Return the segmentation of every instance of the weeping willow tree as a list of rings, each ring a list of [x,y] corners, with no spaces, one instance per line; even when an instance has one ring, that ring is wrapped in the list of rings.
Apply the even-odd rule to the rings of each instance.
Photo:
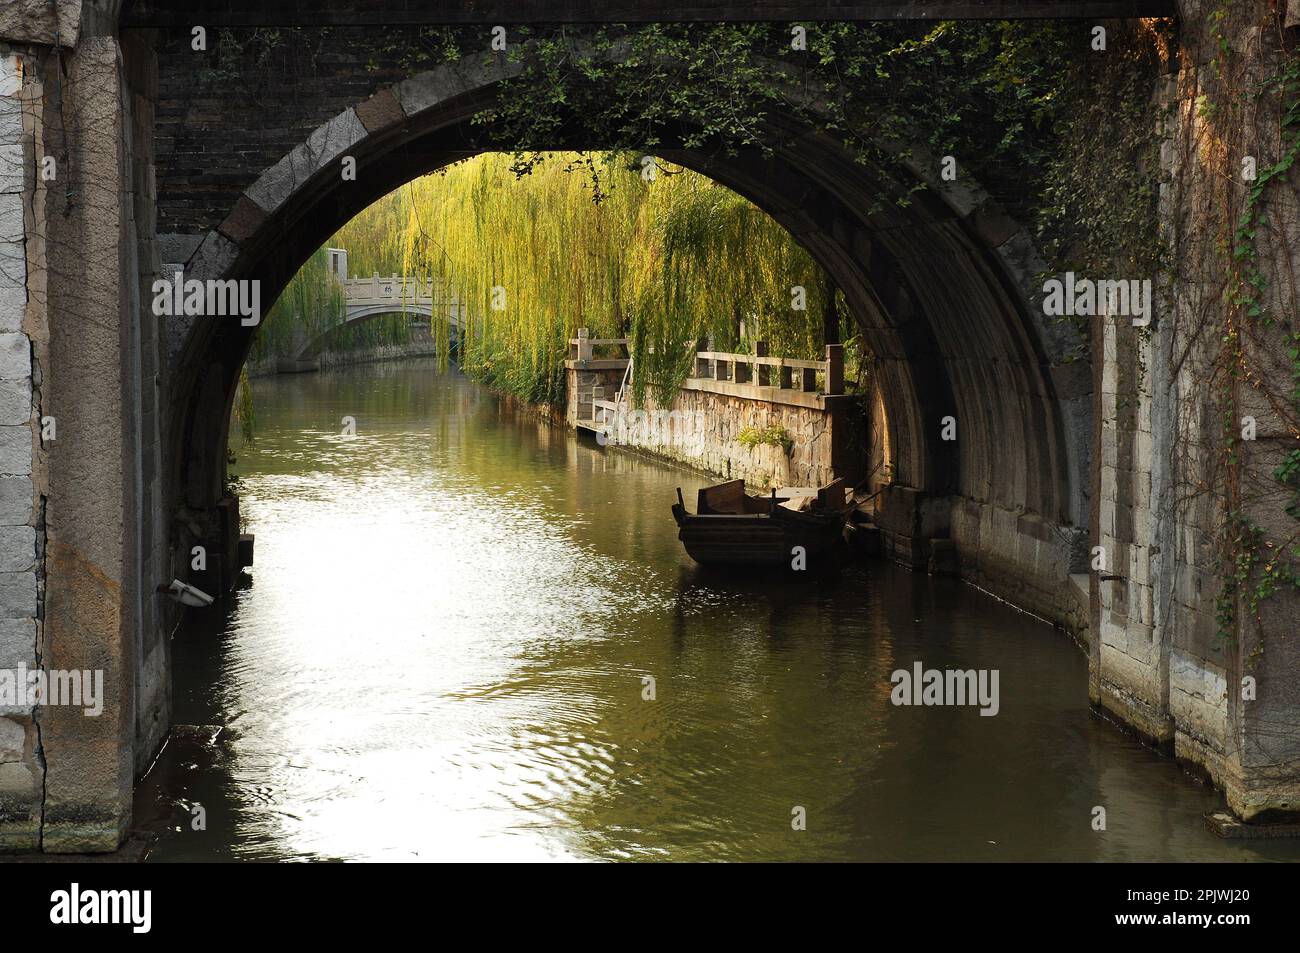
[[[384,344],[403,344],[409,339],[409,318],[400,314],[345,325],[346,303],[341,287],[332,278],[325,248],[320,248],[309,258],[291,280],[268,313],[254,341],[252,358],[256,361],[293,354],[302,344],[314,341],[324,334],[323,347],[327,350],[341,352]],[[380,260],[376,252],[367,249],[360,256],[362,265],[368,269]],[[369,274],[371,271],[358,271],[350,254],[349,266],[354,274]]]
[[[313,253],[294,276],[266,315],[254,340],[252,356],[255,360],[292,353],[296,345],[313,340],[344,322],[346,304],[341,287],[330,276],[326,250],[322,248]]]
[[[667,402],[691,370],[697,343],[711,338],[715,350],[753,352],[756,341],[767,341],[772,353],[789,357],[818,358],[824,341],[825,276],[803,249],[774,220],[738,194],[696,174],[682,171],[666,187],[654,189],[645,209],[643,247],[637,259],[637,295],[630,332],[638,401],[650,387],[659,401]]]
[[[754,340],[768,340],[773,354],[813,358],[821,355],[826,284],[822,271],[784,229],[749,201],[705,177],[661,161],[649,168],[626,154],[554,153],[530,158],[525,175],[517,158],[502,154],[483,155],[412,182],[375,203],[336,234],[330,243],[348,249],[353,273],[433,275],[452,289],[468,317],[460,363],[469,374],[535,402],[560,403],[564,397],[563,364],[570,340],[582,326],[597,338],[629,338],[639,400],[649,388],[661,400],[669,399],[689,371],[696,343],[711,336],[718,349],[751,350]],[[435,315],[435,332],[445,340],[449,318]]]

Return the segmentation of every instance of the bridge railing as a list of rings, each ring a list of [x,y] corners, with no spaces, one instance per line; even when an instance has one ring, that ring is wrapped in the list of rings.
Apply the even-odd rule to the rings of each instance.
[[[370,299],[429,300],[444,296],[442,285],[431,278],[393,276],[385,279],[377,274],[369,278],[350,278],[340,281],[346,299]]]

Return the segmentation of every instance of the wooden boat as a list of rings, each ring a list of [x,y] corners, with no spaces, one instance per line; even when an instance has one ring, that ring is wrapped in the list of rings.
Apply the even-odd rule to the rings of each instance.
[[[845,481],[839,480],[808,494],[756,496],[745,494],[744,480],[735,480],[698,490],[697,513],[686,512],[681,489],[677,489],[678,501],[671,508],[679,529],[679,537],[691,558],[702,565],[793,566],[796,556],[795,547],[802,547],[809,567],[840,543],[848,511]]]

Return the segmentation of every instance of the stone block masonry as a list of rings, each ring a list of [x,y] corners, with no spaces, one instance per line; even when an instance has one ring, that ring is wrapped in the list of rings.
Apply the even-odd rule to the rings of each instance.
[[[39,499],[33,473],[39,470],[36,409],[34,405],[34,364],[28,312],[29,289],[28,238],[36,223],[29,221],[23,197],[32,165],[29,130],[24,125],[25,104],[30,106],[31,84],[23,88],[24,58],[0,51],[0,75],[12,79],[0,89],[0,671],[40,668],[41,602]],[[40,847],[44,777],[38,711],[31,706],[4,703],[23,700],[0,698],[0,851],[36,850]]]
[[[1105,573],[1092,573],[1091,701],[1221,786],[1235,815],[1250,822],[1300,814],[1300,690],[1297,686],[1296,595],[1285,587],[1252,605],[1258,574],[1249,574],[1241,592],[1233,591],[1224,566],[1240,565],[1249,544],[1233,543],[1235,519],[1259,529],[1266,547],[1290,548],[1297,525],[1286,509],[1289,495],[1273,476],[1296,442],[1281,410],[1294,383],[1280,335],[1259,334],[1246,314],[1240,356],[1230,362],[1245,369],[1238,384],[1222,371],[1229,317],[1222,289],[1232,281],[1219,238],[1241,215],[1223,195],[1247,190],[1221,173],[1250,153],[1262,170],[1280,161],[1276,102],[1260,97],[1244,130],[1232,128],[1232,114],[1206,108],[1235,100],[1234,87],[1263,86],[1273,47],[1260,41],[1260,24],[1271,22],[1272,10],[1262,1],[1233,3],[1222,23],[1205,17],[1202,5],[1185,0],[1180,56],[1156,93],[1161,154],[1158,221],[1175,265],[1151,327],[1135,328],[1125,318],[1106,318],[1093,337],[1101,358],[1097,376],[1098,461],[1095,539],[1108,559]],[[1253,245],[1263,287],[1280,296],[1278,312],[1294,305],[1293,250],[1300,239],[1300,212],[1294,181],[1275,183],[1266,194],[1269,228],[1260,228]],[[1258,431],[1234,443],[1235,465],[1226,453],[1227,441],[1250,418]],[[1223,166],[1217,144],[1230,144]]]
[[[837,459],[835,452],[835,429],[844,417],[835,409],[845,398],[824,398],[826,405],[820,408],[784,404],[778,401],[750,399],[695,390],[682,390],[666,411],[648,400],[644,426],[627,427],[627,445],[729,479],[744,479],[749,486],[822,486],[841,476],[848,461]],[[740,434],[747,428],[758,431],[780,427],[791,441],[789,451],[782,445],[760,444],[749,447],[739,441]],[[657,425],[667,417],[668,427]]]
[[[140,407],[156,404],[142,382],[155,380],[155,368],[141,359],[140,276],[157,270],[135,227],[141,219],[152,235],[151,182],[131,134],[151,125],[146,112],[135,130],[131,89],[146,81],[125,67],[122,48],[93,15],[94,30],[78,33],[76,48],[55,58],[47,47],[22,47],[0,32],[0,119],[0,669],[91,671],[105,687],[106,705],[95,718],[63,704],[28,705],[14,692],[0,699],[0,779],[0,852],[100,852],[117,848],[129,818],[135,754],[146,757],[167,716],[133,745],[132,728],[138,709],[148,707],[152,669],[166,668],[145,640],[133,640],[141,614],[143,579],[166,574],[143,563],[134,544],[135,527],[147,527],[151,471],[144,450],[149,438]],[[40,424],[48,417],[56,429],[46,437]],[[57,160],[46,177],[45,158]]]
[[[855,444],[852,435],[866,426],[852,413],[856,402],[851,397],[818,395],[743,385],[724,385],[734,393],[719,393],[713,381],[688,381],[667,407],[658,405],[648,394],[644,408],[626,410],[624,426],[616,426],[604,439],[608,444],[641,451],[728,479],[743,479],[751,486],[822,486],[840,477],[858,479],[866,452],[864,440]],[[578,368],[571,360],[568,365],[568,421],[571,426],[591,416],[590,394],[595,387],[609,399],[617,391],[623,369],[595,370]],[[779,427],[789,440],[789,447],[770,444],[745,445],[738,437],[748,428],[758,431]]]

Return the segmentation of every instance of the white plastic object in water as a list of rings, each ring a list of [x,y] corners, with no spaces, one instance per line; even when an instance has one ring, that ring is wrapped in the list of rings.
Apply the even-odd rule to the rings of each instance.
[[[190,607],[203,607],[211,605],[214,601],[214,597],[191,585],[174,578],[166,589],[167,593],[172,599]]]

